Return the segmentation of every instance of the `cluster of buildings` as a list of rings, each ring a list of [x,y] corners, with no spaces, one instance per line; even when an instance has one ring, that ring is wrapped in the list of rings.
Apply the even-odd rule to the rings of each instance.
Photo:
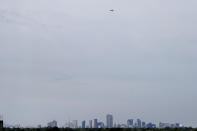
[[[112,115],[111,114],[107,114],[106,117],[106,121],[105,123],[101,121],[100,121],[96,118],[92,120],[86,121],[84,120],[80,123],[78,123],[78,120],[69,121],[69,122],[65,124],[64,128],[157,128],[155,127],[162,128],[183,128],[183,125],[182,125],[178,123],[173,124],[167,123],[159,123],[159,126],[156,126],[156,124],[149,122],[151,123],[147,123],[138,119],[135,122],[134,119],[128,119],[126,124],[118,124],[114,123],[114,120]],[[48,123],[47,126],[50,127],[57,127],[57,121],[54,120],[54,121]]]
[[[170,123],[164,123],[160,122],[159,124],[159,128],[179,128],[184,126],[179,123],[172,124]]]
[[[127,123],[128,124],[124,125],[125,128],[156,128],[156,124],[151,123],[147,123],[143,121],[142,121],[139,119],[136,120],[136,122],[134,122],[134,119],[129,119],[128,118]],[[123,126],[123,125],[121,126],[122,128]]]
[[[74,120],[70,122],[66,123],[65,127],[68,128],[112,128],[114,127],[113,122],[113,116],[109,114],[106,116],[106,124],[103,123],[105,122],[100,121],[99,122],[97,118],[96,118],[92,120],[87,121],[83,120],[85,121],[82,121],[81,125],[78,125],[78,121],[76,120]]]

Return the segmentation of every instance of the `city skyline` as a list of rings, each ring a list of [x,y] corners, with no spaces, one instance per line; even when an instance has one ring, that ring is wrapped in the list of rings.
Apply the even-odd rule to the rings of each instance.
[[[49,127],[54,128],[52,127],[69,128],[168,128],[166,127],[173,128],[182,128],[187,127],[180,123],[176,122],[172,123],[166,122],[161,122],[161,120],[158,124],[150,122],[146,122],[138,118],[134,119],[133,118],[128,119],[124,122],[120,123],[116,122],[114,124],[114,118],[112,114],[108,114],[107,113],[105,122],[102,121],[97,118],[95,118],[91,120],[68,120],[64,125],[60,125],[59,126],[58,121],[54,120],[49,122],[45,125],[38,124],[37,126],[23,126],[19,124],[15,125],[4,124],[4,127],[13,128],[24,128],[28,127],[35,128],[42,128]]]

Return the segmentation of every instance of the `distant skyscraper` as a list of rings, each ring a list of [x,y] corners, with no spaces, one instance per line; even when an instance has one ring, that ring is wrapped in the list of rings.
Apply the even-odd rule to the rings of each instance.
[[[128,119],[127,122],[127,126],[129,127],[133,127],[133,119]]]
[[[54,120],[54,121],[48,123],[47,126],[50,127],[57,127],[57,121]]]
[[[141,128],[141,120],[139,119],[137,119],[137,128]]]
[[[85,120],[83,121],[82,122],[82,128],[86,128],[85,124]]]
[[[113,126],[113,116],[110,114],[109,113],[106,117],[106,127],[108,128],[112,128]]]
[[[94,128],[98,128],[98,119],[94,119]]]
[[[89,120],[89,128],[92,128],[92,120]]]

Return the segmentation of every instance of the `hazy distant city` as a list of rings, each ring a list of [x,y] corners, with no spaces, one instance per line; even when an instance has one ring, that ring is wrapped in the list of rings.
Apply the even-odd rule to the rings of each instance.
[[[47,123],[47,125],[41,125],[41,124],[36,127],[31,127],[34,128],[44,128],[49,127],[54,128],[52,127],[69,128],[104,128],[184,128],[184,125],[183,125],[179,123],[166,123],[160,122],[159,125],[157,125],[151,122],[146,122],[140,119],[135,119],[137,120],[132,119],[128,119],[125,123],[119,124],[121,123],[114,123],[114,118],[112,114],[107,114],[106,116],[106,120],[105,122],[98,120],[100,119],[95,118],[92,120],[84,120],[80,122],[81,121],[75,120],[69,121],[63,126],[62,127],[58,126],[58,122],[55,120],[52,121]],[[7,128],[25,128],[19,125],[21,124],[17,125],[9,125],[7,124],[3,126]]]

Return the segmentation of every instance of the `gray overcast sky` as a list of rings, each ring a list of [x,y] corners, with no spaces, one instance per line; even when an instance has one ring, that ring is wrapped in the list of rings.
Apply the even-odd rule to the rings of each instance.
[[[87,120],[97,118],[104,121],[106,113],[112,113],[116,122],[120,122],[125,123],[128,118],[140,118],[148,122],[179,122],[189,126],[197,126],[197,106],[196,102],[197,98],[197,29],[197,0],[134,0],[21,0],[0,0],[0,91],[0,113],[4,116],[5,122],[10,124],[35,125],[40,123],[44,125],[49,121],[55,119],[62,125],[70,119]],[[109,9],[114,9],[114,12],[110,12]]]

